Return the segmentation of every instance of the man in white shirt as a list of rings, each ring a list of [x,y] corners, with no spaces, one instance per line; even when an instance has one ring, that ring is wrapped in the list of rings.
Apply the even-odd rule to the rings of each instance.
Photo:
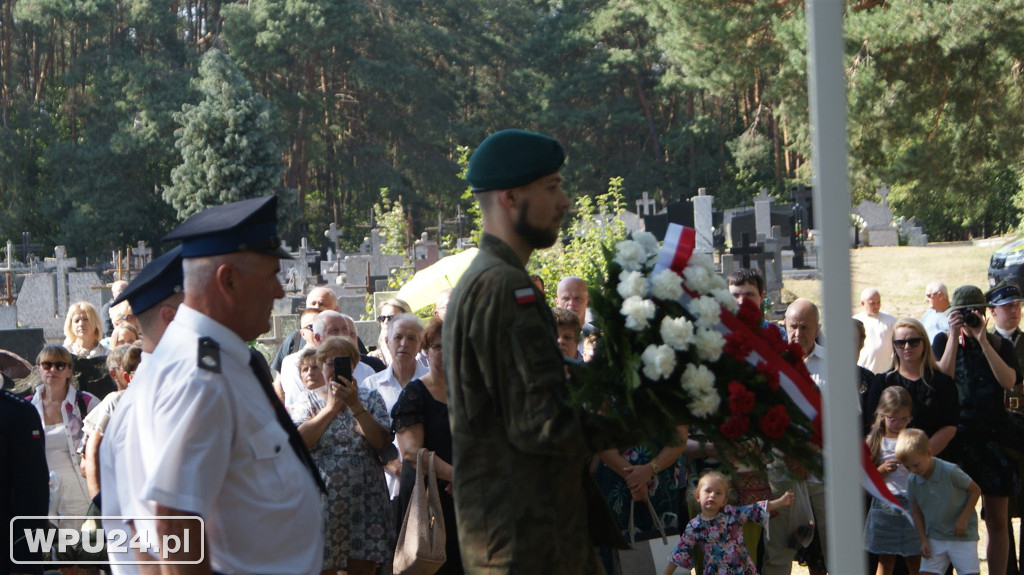
[[[920,321],[925,328],[927,332],[930,344],[938,333],[949,331],[949,322],[946,312],[950,306],[948,290],[944,283],[934,282],[927,285],[925,295],[929,308],[922,316]]]
[[[284,296],[278,277],[280,257],[288,257],[276,235],[276,196],[271,196],[210,208],[191,217],[163,239],[182,241],[185,299],[149,361],[142,364],[131,389],[137,389],[133,417],[138,434],[144,480],[135,500],[154,517],[157,542],[171,536],[190,540],[190,553],[174,553],[171,559],[197,561],[203,548],[202,562],[184,565],[161,564],[163,573],[320,573],[323,549],[320,492],[323,484],[305,446],[273,391],[269,367],[262,356],[250,350],[247,343],[269,330],[273,300]],[[205,542],[200,541],[196,522],[179,516],[203,517]]]
[[[865,328],[865,341],[860,353],[857,364],[875,373],[882,373],[888,371],[893,365],[892,331],[897,318],[892,315],[880,311],[881,301],[879,292],[874,288],[865,288],[861,294],[860,301],[863,311],[853,317],[862,322]]]
[[[300,314],[300,326],[299,333],[304,343],[303,347],[295,352],[285,356],[281,362],[281,368],[278,376],[274,381],[275,391],[285,406],[289,407],[292,401],[303,394],[306,390],[302,382],[298,362],[300,352],[304,349],[317,347],[313,337],[313,321],[321,312],[315,308],[307,308]]]
[[[351,317],[336,311],[327,310],[318,314],[312,323],[313,340],[313,347],[317,347],[325,340],[330,337],[340,336],[351,338],[354,343],[357,339],[354,322]],[[358,385],[368,377],[376,373],[368,364],[361,361],[353,369],[352,375]]]
[[[824,348],[816,343],[820,327],[820,317],[816,305],[809,300],[801,298],[794,301],[787,308],[785,319],[788,340],[799,344],[804,354],[806,366],[816,384],[822,387],[825,361]],[[824,486],[820,478],[814,477],[797,464],[789,462],[783,456],[779,456],[768,466],[769,480],[774,498],[794,488],[801,488],[807,492],[820,540],[823,554],[827,559],[827,544],[825,516]],[[791,573],[795,549],[790,547],[790,536],[796,527],[793,521],[794,506],[780,508],[777,516],[771,519],[771,536],[766,543],[763,570],[764,575],[787,575]]]

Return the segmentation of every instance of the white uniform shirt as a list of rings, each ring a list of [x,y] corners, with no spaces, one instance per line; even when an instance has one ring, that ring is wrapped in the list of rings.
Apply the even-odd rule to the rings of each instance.
[[[134,432],[131,428],[132,410],[135,387],[129,386],[120,397],[107,425],[100,448],[100,470],[102,502],[102,515],[107,516],[132,516],[133,512],[131,506],[134,499],[129,486],[141,483],[141,466],[127,463],[139,461],[140,454],[129,451],[129,439],[134,437]],[[126,520],[104,520],[104,526],[108,541],[107,554],[110,561],[110,570],[113,575],[139,574],[139,567],[135,565],[127,565],[112,563],[116,561],[134,561],[135,557],[127,542],[112,539],[115,529],[129,533]],[[151,355],[143,352],[138,372]]]
[[[225,573],[320,573],[323,551],[321,496],[311,475],[290,446],[287,436],[249,364],[250,356],[247,345],[233,331],[183,304],[165,333],[150,362],[142,365],[131,388],[137,390],[133,409],[145,482],[136,493],[139,500],[203,516],[208,543],[206,552],[213,570]],[[220,346],[217,361],[203,361],[200,368],[199,338],[210,337]]]
[[[897,318],[892,315],[880,311],[877,317],[871,317],[864,313],[857,314],[853,318],[860,320],[865,327],[866,337],[858,359],[857,365],[864,367],[875,373],[882,373],[888,371],[893,364],[892,330]]]
[[[393,408],[403,388],[394,375],[392,366],[388,366],[385,370],[374,374],[359,383],[359,388],[369,391],[377,391],[381,396],[389,413]],[[385,475],[391,499],[398,497],[400,489],[399,478],[385,471]],[[412,379],[420,378],[430,370],[417,363],[415,371]],[[398,452],[399,461],[402,459],[401,450],[396,435],[393,443]]]

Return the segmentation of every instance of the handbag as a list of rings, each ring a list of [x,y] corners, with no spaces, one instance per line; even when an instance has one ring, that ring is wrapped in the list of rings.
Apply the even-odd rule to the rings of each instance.
[[[444,520],[436,478],[434,460],[435,454],[421,447],[417,453],[416,481],[398,538],[393,564],[395,575],[433,575],[446,561],[446,537]],[[427,474],[424,473],[424,466],[428,457]]]

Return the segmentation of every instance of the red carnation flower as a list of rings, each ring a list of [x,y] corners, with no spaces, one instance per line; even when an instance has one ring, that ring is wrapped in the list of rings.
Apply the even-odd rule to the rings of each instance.
[[[766,362],[763,361],[758,363],[757,368],[759,372],[763,375],[769,388],[773,391],[778,391],[780,387],[779,374]]]
[[[766,326],[760,330],[759,334],[762,340],[766,341],[774,352],[780,355],[784,354],[788,349],[788,343],[783,339],[782,334],[779,329],[773,326]]]
[[[770,409],[760,418],[759,423],[766,437],[773,439],[778,439],[783,436],[790,423],[790,416],[783,405],[776,405]]]
[[[790,362],[795,365],[796,361],[802,361],[804,356],[803,349],[798,342],[789,342],[788,346],[788,350],[791,356]]]
[[[745,434],[749,428],[749,418],[742,415],[733,415],[724,423],[720,426],[720,430],[725,438],[733,440],[737,439]]]
[[[723,347],[723,351],[740,361],[744,361],[751,351],[752,347],[744,335],[736,331],[732,331],[725,338],[725,344]]]
[[[747,388],[740,382],[733,380],[728,384],[729,398],[729,409],[734,414],[745,414],[750,412],[754,406],[756,397],[754,393],[747,390]]]
[[[737,312],[736,317],[745,325],[756,332],[760,327],[763,320],[763,314],[753,302],[748,299],[744,299]]]

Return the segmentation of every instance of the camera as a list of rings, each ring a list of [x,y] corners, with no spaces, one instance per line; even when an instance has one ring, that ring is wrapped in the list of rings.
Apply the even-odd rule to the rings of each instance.
[[[982,319],[975,312],[979,311],[978,308],[972,307],[968,307],[957,311],[957,313],[964,324],[971,328],[976,328],[982,325]]]

